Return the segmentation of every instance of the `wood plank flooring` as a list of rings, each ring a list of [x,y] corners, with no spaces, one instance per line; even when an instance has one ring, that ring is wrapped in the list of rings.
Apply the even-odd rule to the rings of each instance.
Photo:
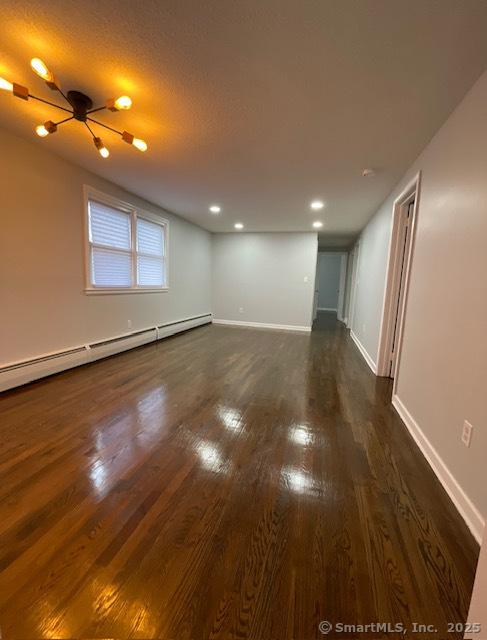
[[[378,622],[433,625],[438,631],[404,634],[417,639],[462,637],[447,631],[447,623],[465,621],[479,548],[390,404],[390,381],[374,378],[341,324],[325,312],[312,334],[208,326],[5,393],[0,398],[0,629],[3,638],[161,638],[165,640],[304,640],[322,638],[319,622],[369,624]],[[334,629],[327,638],[371,638],[402,637],[382,630],[341,633]]]

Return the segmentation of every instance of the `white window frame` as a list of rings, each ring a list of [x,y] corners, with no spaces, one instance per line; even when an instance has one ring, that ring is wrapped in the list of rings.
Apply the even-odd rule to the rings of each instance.
[[[139,207],[104,193],[84,184],[83,228],[84,232],[84,248],[85,294],[116,294],[139,293],[161,293],[169,290],[169,258],[168,253],[169,221],[156,214],[146,211]],[[91,199],[104,204],[113,207],[130,215],[131,248],[130,250],[131,260],[132,283],[131,287],[115,287],[97,286],[92,283],[91,264],[91,250],[92,244],[89,238],[89,203]],[[162,287],[145,286],[137,284],[137,255],[146,255],[137,251],[136,228],[138,218],[160,225],[163,229],[163,270],[165,281]],[[129,252],[125,250],[112,249],[116,251],[120,251],[125,254]]]

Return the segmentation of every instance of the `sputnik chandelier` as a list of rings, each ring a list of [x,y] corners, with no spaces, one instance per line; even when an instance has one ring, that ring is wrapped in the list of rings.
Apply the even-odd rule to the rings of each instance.
[[[70,114],[69,116],[60,121],[56,122],[49,120],[42,124],[37,126],[35,130],[40,137],[45,137],[56,132],[58,127],[74,119],[84,124],[93,138],[93,142],[100,155],[107,159],[110,153],[100,137],[96,136],[90,125],[98,125],[121,136],[122,140],[144,152],[148,149],[145,141],[126,131],[120,131],[101,122],[91,117],[91,114],[107,109],[113,112],[130,109],[133,101],[125,95],[107,100],[105,105],[94,108],[92,99],[79,91],[71,90],[65,95],[53,74],[40,58],[32,58],[31,67],[46,83],[51,90],[59,92],[70,107],[61,106],[30,93],[28,88],[8,81],[0,77],[0,88],[10,92],[15,96],[24,100],[33,99],[44,103]]]

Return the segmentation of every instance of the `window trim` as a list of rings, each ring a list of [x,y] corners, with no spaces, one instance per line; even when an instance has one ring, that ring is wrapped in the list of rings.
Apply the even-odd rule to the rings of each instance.
[[[169,224],[168,220],[158,215],[115,197],[102,192],[88,185],[83,185],[83,224],[84,246],[84,293],[90,295],[148,293],[162,293],[169,290]],[[130,215],[131,250],[130,250],[133,286],[129,287],[107,287],[93,285],[91,281],[91,243],[89,237],[89,200],[95,200],[103,204],[113,207]],[[163,264],[165,279],[164,286],[160,287],[137,285],[137,256],[136,223],[138,218],[160,225],[163,229]],[[108,246],[107,249],[116,251],[118,250]],[[126,254],[127,250],[120,250]]]

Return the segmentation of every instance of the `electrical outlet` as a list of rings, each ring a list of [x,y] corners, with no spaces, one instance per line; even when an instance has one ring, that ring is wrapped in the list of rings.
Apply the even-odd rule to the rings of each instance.
[[[129,318],[129,320],[127,320],[127,325],[128,329],[131,329],[132,327],[132,322]]]
[[[244,309],[243,307],[239,307],[238,311],[241,315],[242,314],[244,313]]]
[[[309,278],[308,276],[304,276],[304,283],[308,283],[309,282]]]
[[[473,427],[469,422],[465,420],[463,426],[461,438],[466,447],[470,447],[471,439],[472,437]]]

